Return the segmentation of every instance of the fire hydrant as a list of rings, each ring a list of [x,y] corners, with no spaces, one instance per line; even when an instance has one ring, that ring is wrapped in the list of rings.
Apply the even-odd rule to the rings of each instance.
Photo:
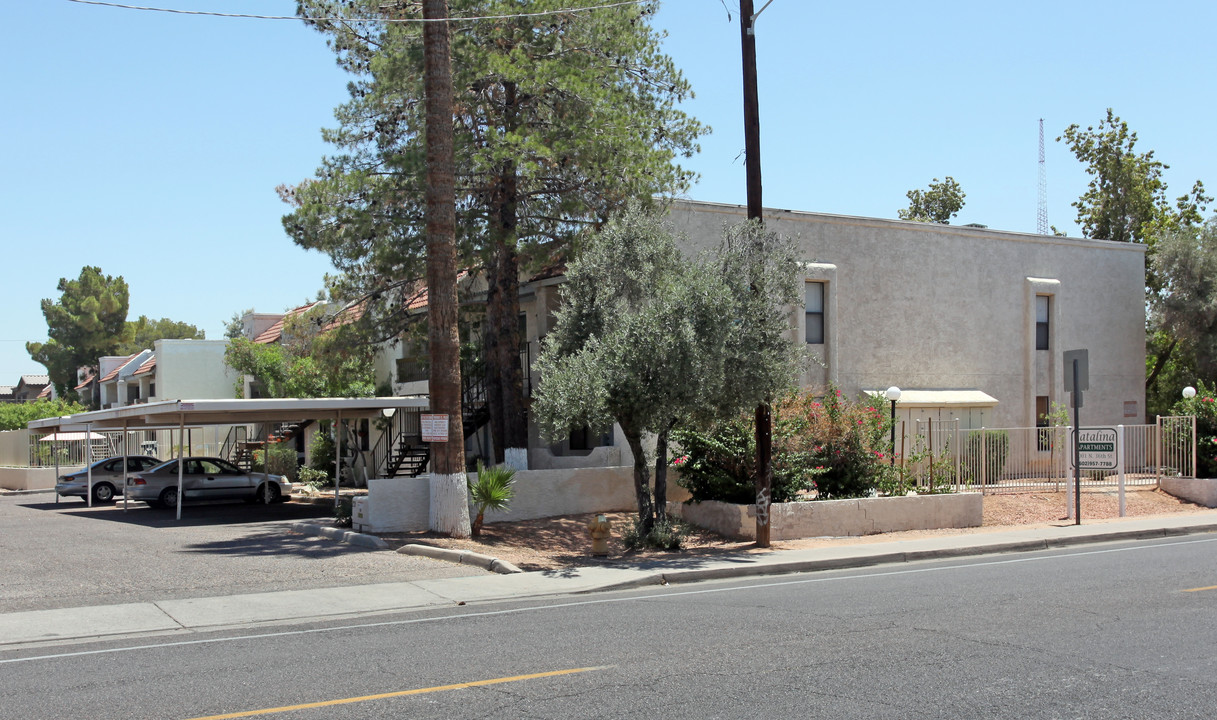
[[[592,541],[592,547],[591,554],[594,556],[607,556],[609,553],[608,541],[611,536],[611,524],[605,515],[600,514],[588,523],[588,531]]]

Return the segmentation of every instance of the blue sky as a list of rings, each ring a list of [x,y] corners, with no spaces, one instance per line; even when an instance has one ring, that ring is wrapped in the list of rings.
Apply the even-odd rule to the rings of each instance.
[[[315,297],[330,266],[325,257],[299,249],[282,232],[276,186],[310,177],[327,148],[318,131],[333,124],[332,109],[346,99],[346,83],[322,37],[297,22],[204,17],[89,6],[62,0],[29,0],[6,5],[7,40],[0,47],[0,135],[4,143],[0,176],[0,230],[7,266],[0,296],[0,384],[15,384],[21,374],[46,372],[24,351],[24,342],[46,338],[39,299],[57,298],[56,283],[90,264],[126,279],[131,289],[130,315],[187,321],[220,338],[225,321],[244,308],[276,313]],[[1213,27],[1217,27],[1217,4],[1207,0],[1085,0],[1003,3],[945,0],[839,3],[775,0],[759,17],[757,34],[765,206],[893,219],[907,201],[904,193],[950,174],[968,195],[957,221],[1028,233],[1036,230],[1039,117],[1045,120],[1049,221],[1072,236],[1078,233],[1071,204],[1085,189],[1085,172],[1056,138],[1070,123],[1097,124],[1111,106],[1170,169],[1165,174],[1173,198],[1200,178],[1217,190],[1217,145],[1213,141]],[[665,45],[698,94],[685,108],[714,129],[697,157],[684,163],[702,175],[691,198],[742,204],[745,200],[737,0],[666,0],[657,21],[670,34]],[[291,0],[149,0],[135,4],[217,12],[292,15]]]

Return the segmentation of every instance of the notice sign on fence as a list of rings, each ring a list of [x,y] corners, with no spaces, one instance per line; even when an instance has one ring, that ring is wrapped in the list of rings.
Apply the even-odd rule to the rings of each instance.
[[[422,442],[447,442],[449,437],[449,429],[448,422],[450,417],[446,414],[420,414],[420,420]]]
[[[1117,444],[1117,432],[1115,428],[1081,428],[1076,435],[1078,455],[1078,466],[1082,469],[1109,470],[1118,468]],[[1071,465],[1073,456],[1071,454],[1070,459]]]

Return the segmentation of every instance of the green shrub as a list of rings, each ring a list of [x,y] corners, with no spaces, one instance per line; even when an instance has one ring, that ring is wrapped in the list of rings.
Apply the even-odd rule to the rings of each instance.
[[[309,446],[310,452],[310,459],[309,466],[316,470],[324,472],[332,479],[334,471],[336,458],[336,448],[333,438],[330,433],[330,421],[321,421],[318,425],[318,430],[314,434]]]
[[[663,521],[656,521],[649,532],[641,535],[642,520],[635,516],[631,526],[626,528],[623,532],[622,537],[623,544],[627,550],[644,549],[656,549],[670,551],[680,550],[688,531],[687,525],[680,521],[669,518]]]
[[[289,443],[269,443],[265,448],[254,451],[252,467],[255,472],[267,472],[284,476],[291,482],[295,482],[298,476],[298,467],[297,454],[293,445]],[[269,461],[265,460],[269,455]]]
[[[1196,385],[1197,394],[1193,398],[1180,400],[1170,409],[1174,416],[1195,416],[1196,420],[1195,440],[1196,444],[1196,475],[1201,478],[1217,478],[1217,387],[1199,381]],[[1184,433],[1168,426],[1164,428],[1163,439],[1164,446],[1171,447],[1190,440],[1190,427]]]
[[[316,489],[333,485],[332,479],[328,473],[309,467],[303,466],[298,469],[298,481]]]
[[[681,450],[670,463],[679,471],[678,484],[689,490],[694,503],[710,500],[739,504],[755,503],[756,454],[754,417],[750,414],[716,425],[708,433],[686,428],[673,431],[672,438]],[[789,450],[786,436],[792,428],[778,417],[774,424],[773,471],[771,502],[790,502],[796,500],[799,493],[811,489],[814,477],[822,471],[816,470],[806,454]]]
[[[830,384],[822,400],[805,393],[792,396],[778,405],[778,412],[787,417],[792,426],[788,451],[804,454],[819,473],[815,478],[818,499],[832,499],[862,497],[894,490],[896,485],[891,465],[890,443],[891,421],[883,411],[884,400],[870,396],[855,402],[846,399],[840,391]]]

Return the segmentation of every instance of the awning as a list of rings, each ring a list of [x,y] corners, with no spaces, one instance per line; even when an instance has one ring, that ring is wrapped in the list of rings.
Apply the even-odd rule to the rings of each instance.
[[[64,441],[83,441],[87,439],[92,440],[105,440],[106,436],[98,433],[74,432],[58,432],[38,438],[41,442]]]
[[[999,401],[986,393],[977,389],[902,389],[897,407],[992,407],[997,405]],[[886,400],[885,390],[863,390],[870,396]]]

